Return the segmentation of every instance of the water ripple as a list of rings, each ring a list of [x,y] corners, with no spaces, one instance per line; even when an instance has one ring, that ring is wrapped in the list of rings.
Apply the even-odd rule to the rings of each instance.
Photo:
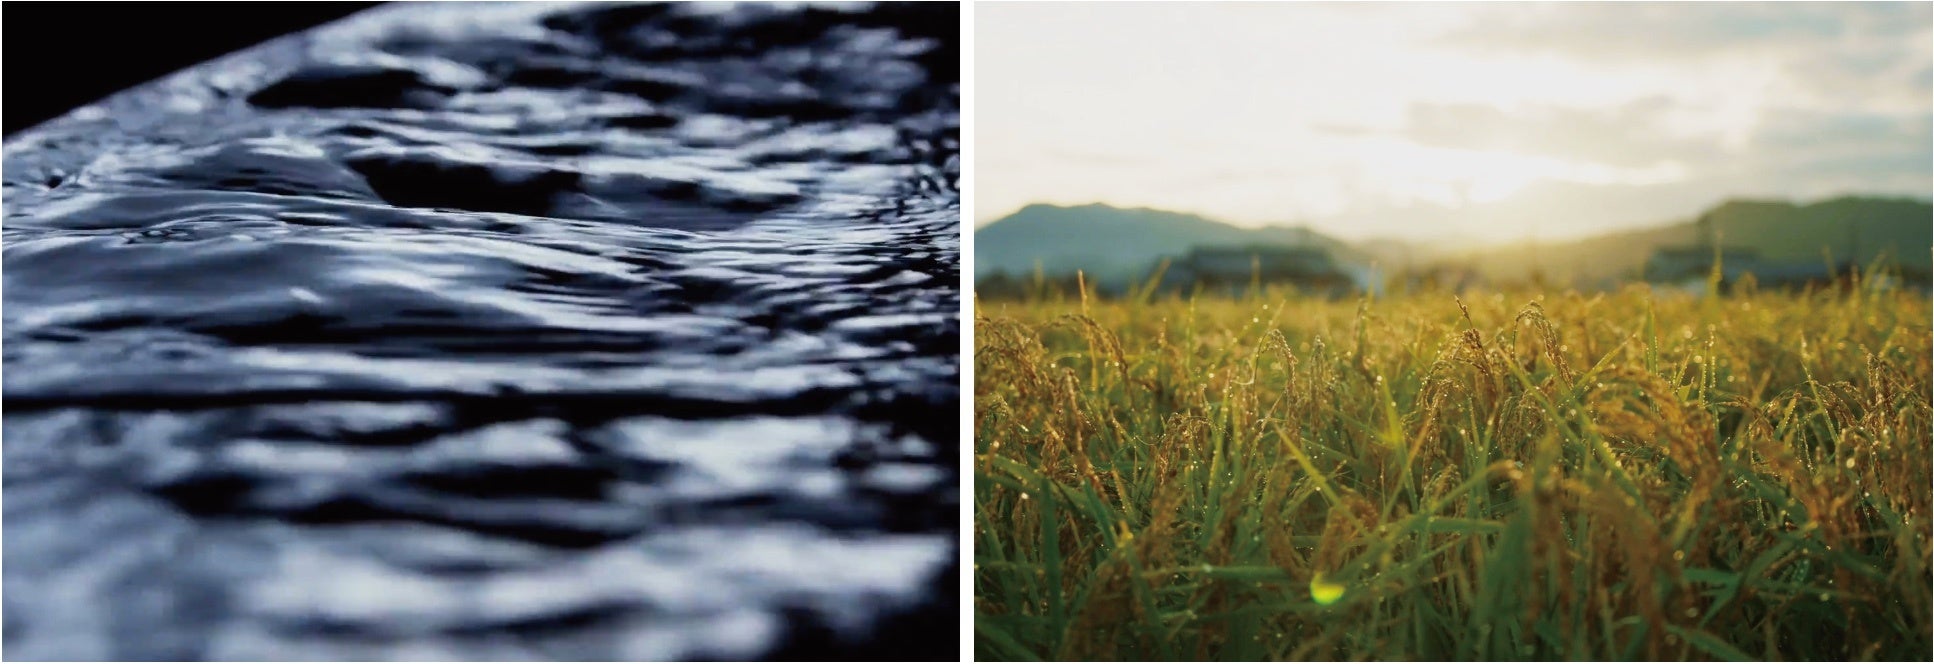
[[[9,140],[4,153],[5,647],[25,659],[621,659],[811,657],[942,658],[955,655],[959,292],[957,17],[953,6],[444,5],[391,6],[197,67],[82,109]]]

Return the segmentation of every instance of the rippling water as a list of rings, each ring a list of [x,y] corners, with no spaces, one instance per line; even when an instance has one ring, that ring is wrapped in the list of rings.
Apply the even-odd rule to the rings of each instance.
[[[4,145],[4,643],[9,659],[585,659],[871,656],[952,658],[957,653],[958,223],[957,11],[950,5],[825,6],[389,6],[180,73],[16,136]]]

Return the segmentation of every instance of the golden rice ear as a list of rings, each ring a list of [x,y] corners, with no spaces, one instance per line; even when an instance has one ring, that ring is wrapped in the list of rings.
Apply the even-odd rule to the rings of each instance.
[[[1094,505],[1128,521],[1130,537],[1119,534],[1119,519],[1064,519],[1060,580],[1096,608],[1051,646],[1025,636],[1032,652],[1072,658],[1328,658],[1559,659],[1574,651],[1605,659],[1833,658],[1906,651],[1928,640],[1915,618],[1929,613],[1924,584],[1930,490],[1926,434],[1930,428],[1927,301],[1901,297],[1897,313],[1869,312],[1842,298],[1727,300],[1709,335],[1702,300],[1654,301],[1641,289],[1590,297],[1548,298],[1540,309],[1508,294],[1470,299],[1468,319],[1444,301],[1379,299],[1365,322],[1360,355],[1371,376],[1354,370],[1356,303],[1300,302],[1271,326],[1255,301],[1205,300],[1150,304],[1091,299],[1084,320],[1071,317],[1075,301],[1033,306],[1014,318],[1041,348],[1027,366],[979,372],[987,413],[1038,432],[1067,418],[1066,368],[1087,379],[1089,366],[1068,358],[1125,358],[1135,382],[1126,386],[1105,363],[1073,402],[1091,422],[1086,450],[1105,485]],[[1037,559],[1001,567],[1005,586],[977,598],[992,611],[1013,591],[1023,612],[1047,606]],[[994,514],[1012,521],[1003,541],[1029,540],[1040,522]],[[1053,450],[1003,445],[1001,456],[1036,464]],[[1804,630],[1831,630],[1855,648],[1794,640]],[[1090,485],[1064,457],[1057,480],[1073,493]],[[1140,565],[1140,574],[1116,572],[1107,540]],[[1049,375],[1048,389],[1024,388],[1028,370]],[[1037,614],[1007,613],[1003,625],[1042,621]],[[1394,421],[1407,445],[1385,446]],[[1797,330],[1809,337],[1805,358],[1792,340]],[[1426,639],[1404,629],[1422,623]]]

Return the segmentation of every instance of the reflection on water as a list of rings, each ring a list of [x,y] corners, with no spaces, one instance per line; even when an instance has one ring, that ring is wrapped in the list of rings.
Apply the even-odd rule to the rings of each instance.
[[[5,649],[9,658],[588,659],[797,656],[952,658],[956,651],[958,156],[956,13],[952,6],[518,6],[394,5],[188,71],[23,134],[4,146]]]

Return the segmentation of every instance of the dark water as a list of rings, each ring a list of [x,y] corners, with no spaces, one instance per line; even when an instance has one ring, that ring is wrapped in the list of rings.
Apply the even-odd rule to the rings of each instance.
[[[438,6],[392,6],[204,65],[19,135],[4,146],[4,646],[9,659],[606,659],[808,657],[953,658],[957,652],[958,228],[957,16],[954,6]]]

